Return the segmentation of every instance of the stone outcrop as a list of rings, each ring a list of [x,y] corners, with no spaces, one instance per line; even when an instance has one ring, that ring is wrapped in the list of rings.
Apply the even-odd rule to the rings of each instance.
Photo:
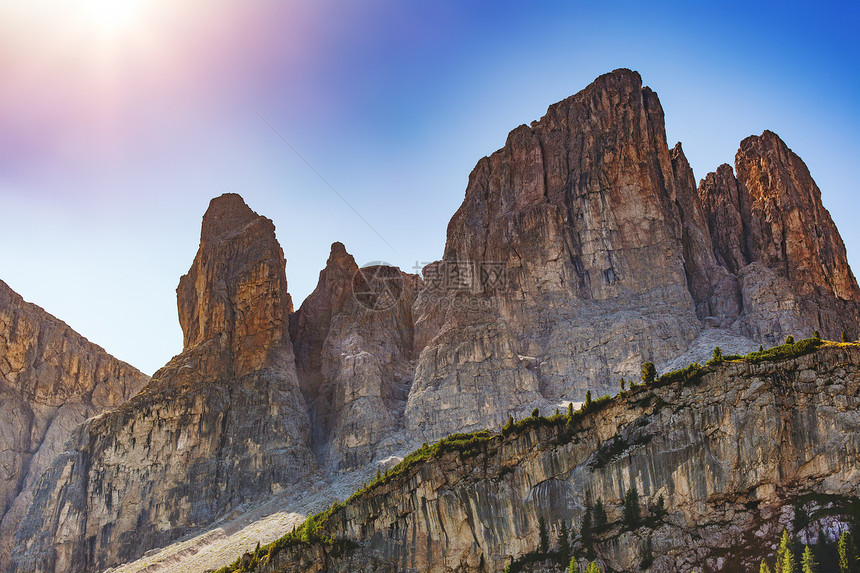
[[[609,530],[596,536],[597,558],[616,572],[638,570],[646,540],[651,540],[655,557],[651,572],[751,570],[774,548],[783,526],[811,544],[819,530],[836,531],[847,526],[851,500],[860,494],[860,444],[856,438],[860,423],[860,346],[831,344],[799,358],[755,364],[744,361],[725,362],[696,380],[630,391],[600,410],[583,416],[569,429],[566,421],[537,423],[473,447],[461,447],[422,462],[337,509],[323,527],[323,534],[356,543],[352,550],[303,545],[277,554],[258,573],[377,571],[467,572],[500,571],[513,560],[539,549],[539,518],[544,517],[554,540],[562,520],[578,529],[586,507],[602,499],[608,514]],[[637,488],[646,525],[627,532],[621,525],[623,497],[630,487]],[[794,507],[810,520],[796,522]],[[662,496],[665,514],[657,509]],[[578,535],[573,546],[583,549]]]
[[[35,489],[33,502],[15,537],[15,548],[5,570],[63,572],[101,569],[141,555],[147,549],[169,543],[243,503],[270,496],[309,476],[316,464],[309,446],[309,420],[299,388],[288,329],[291,306],[284,273],[284,259],[271,222],[251,211],[237,195],[225,195],[213,200],[204,218],[199,251],[190,270],[177,288],[179,312],[185,343],[184,351],[155,374],[149,384],[133,399],[77,428],[69,449],[50,466]]]
[[[11,550],[12,537],[32,499],[37,480],[59,453],[75,427],[91,416],[99,414],[125,402],[149,381],[149,377],[127,364],[116,359],[37,306],[26,302],[0,280],[0,521],[0,564],[6,560]]]
[[[837,338],[846,327],[853,335],[860,315],[860,290],[848,264],[844,245],[829,214],[822,204],[820,191],[802,160],[774,133],[766,131],[760,136],[752,136],[743,141],[735,158],[736,178],[730,166],[724,164],[714,173],[708,174],[699,186],[698,194],[707,214],[709,228],[718,261],[739,278],[745,316],[739,328],[756,339],[772,344],[789,334],[807,335],[818,329],[825,337]]]
[[[361,467],[403,448],[402,423],[404,410],[414,371],[412,306],[420,279],[392,267],[373,266],[360,269],[341,243],[334,243],[325,269],[321,271],[318,286],[291,318],[291,332],[302,391],[310,407],[318,450],[334,470]],[[388,293],[370,284],[376,276],[393,282],[394,292]],[[365,300],[361,295],[376,296],[390,293],[391,299]]]

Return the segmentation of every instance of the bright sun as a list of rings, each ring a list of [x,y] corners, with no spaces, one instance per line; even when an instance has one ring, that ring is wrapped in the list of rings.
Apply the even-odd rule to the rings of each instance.
[[[94,24],[104,32],[111,33],[123,31],[134,25],[139,19],[147,4],[147,0],[82,0],[81,3],[84,17]]]

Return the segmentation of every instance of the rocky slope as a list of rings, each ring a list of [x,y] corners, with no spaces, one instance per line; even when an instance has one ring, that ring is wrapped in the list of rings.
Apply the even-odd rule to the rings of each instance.
[[[5,562],[11,549],[12,536],[32,500],[38,478],[60,452],[75,427],[91,416],[104,412],[126,401],[148,382],[148,377],[127,364],[116,359],[37,306],[26,302],[0,280],[0,521],[0,563]]]
[[[252,212],[236,194],[214,198],[204,218],[199,253],[177,289],[179,313],[185,341],[184,351],[156,373],[143,391],[117,409],[90,420],[76,431],[69,449],[50,466],[35,489],[33,504],[15,535],[15,545],[6,571],[79,571],[100,569],[139,556],[148,548],[164,545],[243,503],[271,495],[309,476],[316,464],[309,446],[308,414],[298,386],[288,328],[291,305],[284,273],[284,261],[271,221]]]
[[[774,549],[783,526],[811,544],[819,532],[835,533],[848,526],[850,501],[860,495],[860,344],[828,344],[809,354],[795,358],[757,363],[743,360],[726,361],[696,376],[672,378],[627,392],[589,413],[568,418],[524,420],[508,433],[458,442],[381,482],[329,514],[318,535],[335,537],[339,543],[293,543],[267,557],[262,551],[258,573],[360,571],[497,572],[514,559],[539,550],[539,517],[545,519],[554,540],[562,520],[579,530],[586,506],[602,499],[608,514],[610,529],[596,537],[597,558],[614,571],[637,571],[647,539],[651,541],[655,559],[650,571],[682,571],[757,570],[757,560]],[[629,487],[638,489],[644,524],[631,530],[621,526],[622,501]],[[574,548],[582,550],[582,539],[577,534]],[[656,509],[662,496],[665,512]],[[810,515],[808,522],[795,516]]]

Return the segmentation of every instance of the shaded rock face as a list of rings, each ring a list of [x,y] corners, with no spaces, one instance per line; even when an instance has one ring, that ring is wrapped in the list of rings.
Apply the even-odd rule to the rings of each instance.
[[[204,218],[200,249],[189,273],[181,279],[177,293],[186,349],[155,374],[146,388],[125,405],[91,420],[77,430],[69,449],[52,464],[35,489],[33,502],[15,537],[15,546],[7,569],[57,572],[101,569],[141,555],[147,549],[166,544],[242,503],[269,496],[307,477],[316,465],[310,446],[308,411],[300,393],[288,331],[290,304],[284,273],[284,260],[270,221],[252,212],[237,195],[226,195],[213,200]]]
[[[753,570],[786,526],[802,539],[814,539],[819,514],[834,527],[845,527],[850,517],[829,504],[860,495],[860,447],[856,438],[860,423],[860,346],[834,344],[802,357],[776,363],[727,362],[695,384],[636,390],[614,401],[605,409],[582,418],[572,439],[559,441],[559,427],[542,426],[494,440],[467,453],[451,452],[420,465],[358,497],[334,513],[324,533],[359,544],[353,552],[331,553],[316,547],[286,551],[259,572],[298,572],[312,557],[317,571],[449,571],[472,572],[501,571],[511,560],[539,549],[539,517],[549,525],[551,540],[556,538],[561,521],[579,526],[587,506],[602,500],[608,513],[609,531],[596,537],[596,556],[615,571],[637,571],[647,538],[652,540],[655,559],[650,571],[669,572],[686,571]],[[627,532],[621,526],[623,497],[630,487],[637,487],[644,517],[653,522]],[[793,523],[795,506],[811,518],[809,524]],[[663,496],[665,516],[654,509]]]
[[[26,302],[0,280],[0,521],[0,563],[5,562],[11,550],[12,537],[32,499],[37,480],[59,453],[75,427],[91,416],[104,412],[125,402],[148,382],[149,377],[123,362],[116,359],[37,306]]]
[[[848,264],[844,245],[829,214],[822,204],[820,191],[800,158],[774,133],[766,131],[760,136],[749,137],[742,142],[735,159],[737,179],[728,165],[723,165],[702,181],[698,193],[707,215],[710,232],[718,260],[740,279],[744,312],[743,328],[755,338],[772,343],[789,334],[809,334],[817,328],[826,337],[837,338],[846,327],[852,335],[858,319],[860,290]]]
[[[359,467],[383,458],[405,446],[402,432],[403,414],[414,368],[412,357],[413,337],[412,304],[421,279],[390,267],[369,267],[360,269],[341,243],[335,243],[316,288],[291,318],[291,332],[301,388],[310,408],[316,444],[326,462],[336,469]],[[370,292],[365,278],[381,273],[389,275],[391,279],[399,279],[393,299],[374,306],[353,295]]]

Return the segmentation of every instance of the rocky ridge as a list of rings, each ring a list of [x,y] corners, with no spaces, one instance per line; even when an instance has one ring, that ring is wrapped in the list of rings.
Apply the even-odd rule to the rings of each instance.
[[[200,249],[188,274],[183,277],[177,290],[180,319],[186,348],[157,373],[140,393],[117,409],[94,418],[77,429],[66,452],[57,458],[40,480],[27,515],[15,535],[15,546],[5,571],[78,571],[100,569],[140,556],[147,549],[164,545],[245,503],[280,492],[312,474],[316,463],[310,446],[308,413],[298,386],[288,328],[291,306],[284,273],[284,261],[271,221],[252,212],[236,194],[214,198],[204,218]]]
[[[63,448],[74,428],[90,417],[106,411],[126,401],[148,382],[149,377],[127,364],[116,359],[37,306],[26,302],[0,280],[0,521],[0,563],[5,561],[11,550],[12,537],[32,500],[37,480]]]
[[[637,571],[648,540],[655,556],[650,572],[757,570],[759,560],[775,549],[784,526],[810,544],[821,531],[830,536],[850,526],[850,502],[860,494],[860,448],[856,438],[860,423],[860,344],[828,344],[801,357],[771,361],[730,360],[697,372],[668,376],[655,384],[630,390],[582,415],[526,419],[501,434],[462,435],[424,461],[405,465],[357,496],[328,512],[311,539],[332,536],[336,542],[286,543],[278,551],[264,547],[257,566],[246,570],[262,573],[383,571],[387,572],[500,571],[516,559],[539,550],[539,518],[545,519],[554,540],[562,520],[579,530],[585,510],[601,499],[608,513],[609,529],[595,538],[596,558],[612,571]],[[637,488],[644,517],[641,526],[630,529],[622,525],[622,503],[627,490]],[[575,535],[574,550],[584,552],[582,537]]]

